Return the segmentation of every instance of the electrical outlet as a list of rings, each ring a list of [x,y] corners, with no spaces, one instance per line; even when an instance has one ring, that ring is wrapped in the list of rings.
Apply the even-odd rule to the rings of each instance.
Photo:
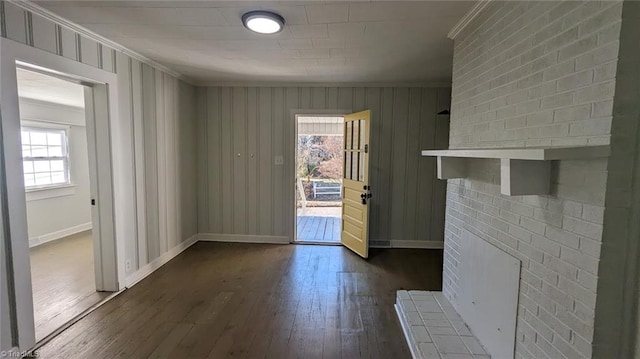
[[[284,163],[284,161],[283,156],[279,155],[274,157],[274,161],[275,165],[283,165]]]
[[[125,263],[125,269],[128,273],[131,269],[131,262],[130,260],[126,260]]]

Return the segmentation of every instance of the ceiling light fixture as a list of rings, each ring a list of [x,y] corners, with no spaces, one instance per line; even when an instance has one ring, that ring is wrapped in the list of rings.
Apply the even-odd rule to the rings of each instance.
[[[275,13],[267,11],[251,11],[242,15],[242,21],[244,26],[250,30],[262,34],[274,34],[282,31],[285,21],[283,17]]]

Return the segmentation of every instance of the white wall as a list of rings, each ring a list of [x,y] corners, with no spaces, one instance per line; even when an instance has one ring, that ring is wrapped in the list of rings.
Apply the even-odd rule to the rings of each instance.
[[[58,189],[38,190],[26,193],[28,230],[30,246],[34,246],[48,241],[58,239],[72,234],[91,229],[90,188],[87,141],[84,109],[30,99],[20,98],[20,112],[22,120],[41,121],[69,126],[68,138],[69,146],[69,167],[72,186]]]
[[[254,235],[292,239],[294,208],[294,177],[295,121],[292,110],[317,110],[321,111],[341,109],[355,111],[372,110],[371,131],[370,183],[373,195],[370,212],[370,237],[374,244],[442,248],[445,183],[435,178],[435,159],[420,156],[421,149],[447,148],[448,118],[436,115],[441,109],[449,107],[450,93],[449,88],[369,87],[212,87],[198,89],[198,107],[200,112],[199,137],[199,148],[198,223],[199,233],[234,235]],[[274,165],[274,156],[284,156],[284,165]]]
[[[455,39],[450,143],[452,148],[563,146],[609,144],[621,22],[622,2],[555,2],[491,2]],[[455,306],[460,291],[459,265],[463,231],[470,231],[522,261],[518,301],[516,358],[588,358],[592,356],[594,332],[601,329],[594,320],[598,290],[607,178],[607,159],[558,161],[552,165],[552,190],[549,196],[505,196],[500,194],[499,162],[491,160],[474,160],[469,170],[469,178],[448,181],[443,290]]]

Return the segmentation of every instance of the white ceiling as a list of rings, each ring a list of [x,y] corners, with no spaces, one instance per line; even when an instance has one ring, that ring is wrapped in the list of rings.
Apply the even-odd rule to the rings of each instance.
[[[38,4],[68,19],[140,53],[200,82],[449,82],[451,77],[452,57],[452,41],[445,36],[473,5],[474,1],[211,1],[39,1]],[[285,30],[275,35],[261,35],[250,32],[243,27],[240,18],[244,12],[258,9],[274,11],[282,15],[286,20]]]
[[[49,102],[77,107],[84,108],[84,86],[54,77],[18,68],[17,71],[18,91],[19,97]]]

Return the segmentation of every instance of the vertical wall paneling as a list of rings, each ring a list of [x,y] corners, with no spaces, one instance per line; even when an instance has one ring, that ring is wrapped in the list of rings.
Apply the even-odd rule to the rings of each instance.
[[[145,195],[146,199],[147,235],[149,239],[147,248],[148,252],[147,256],[148,262],[160,256],[159,237],[158,185],[157,164],[157,144],[158,138],[156,132],[156,108],[155,71],[150,65],[142,64],[142,95],[144,135],[144,151]]]
[[[111,72],[115,72],[115,65],[116,63],[114,59],[116,55],[115,56],[116,51],[111,48],[105,45],[101,45],[100,50],[101,48],[101,68],[107,71]]]
[[[158,180],[157,191],[158,207],[159,229],[159,254],[163,253],[166,249],[168,240],[167,233],[167,197],[161,194],[167,194],[166,175],[166,138],[165,140],[166,125],[164,101],[165,85],[164,73],[155,70],[155,85],[156,129],[156,137],[157,141],[155,150],[157,154],[157,175]]]
[[[433,146],[436,129],[435,119],[439,90],[428,88],[368,88],[274,87],[246,88],[212,87],[207,89],[207,97],[199,96],[200,101],[207,101],[201,111],[207,114],[207,120],[199,122],[199,133],[206,133],[204,148],[207,169],[199,171],[200,182],[208,185],[199,187],[199,197],[207,196],[207,224],[199,229],[201,233],[276,236],[292,236],[294,216],[294,183],[295,123],[291,114],[293,109],[314,109],[323,110],[341,108],[356,111],[370,109],[372,113],[370,180],[375,198],[372,202],[370,233],[373,240],[393,241],[442,241],[443,236],[431,233],[431,228],[441,228],[442,224],[431,224],[433,208],[444,208],[444,185],[438,188],[442,193],[435,197],[435,163],[420,156],[420,150]],[[283,156],[284,165],[275,165],[274,156]],[[437,135],[447,137],[447,132]],[[255,151],[255,159],[250,158]],[[443,203],[433,203],[437,199]]]
[[[381,128],[380,137],[380,145],[381,149],[379,158],[371,160],[378,163],[378,174],[380,181],[379,191],[381,192],[383,188],[387,189],[391,189],[392,173],[392,164],[393,146],[386,146],[383,144],[393,144],[393,114],[395,90],[392,88],[384,88],[381,103],[381,109],[379,119]],[[391,234],[390,230],[391,224],[391,207],[389,201],[383,206],[380,201],[380,227],[379,238],[391,238]],[[382,192],[379,197],[382,197]]]
[[[61,43],[60,47],[62,51],[62,56],[77,61],[78,57],[76,35],[74,32],[64,27],[60,27],[60,39]]]
[[[87,38],[83,36],[80,36],[80,58],[82,63],[96,67],[99,67],[99,44],[95,40]]]
[[[40,49],[53,53],[57,53],[56,25],[47,19],[37,15],[31,15],[31,30],[33,41],[33,46]]]
[[[136,196],[137,232],[138,236],[137,245],[138,246],[136,259],[138,268],[148,263],[147,226],[147,204],[145,170],[145,144],[143,112],[143,83],[142,64],[136,60],[131,60],[130,64],[131,76],[131,116],[133,125],[135,174]],[[118,71],[123,71],[120,67]]]
[[[246,101],[247,92],[245,88],[233,88],[232,93],[232,126],[233,130],[232,134],[233,142],[233,180],[234,184],[233,199],[233,224],[234,232],[239,233],[247,233],[247,198],[246,189],[247,175],[246,171],[248,154],[246,150],[246,139],[245,137],[247,124]]]
[[[285,89],[284,107],[282,108],[283,114],[283,127],[284,135],[283,140],[284,160],[285,166],[279,166],[281,171],[283,171],[284,179],[282,183],[282,192],[284,197],[283,212],[287,211],[290,215],[281,216],[284,224],[284,228],[281,235],[286,236],[292,236],[292,231],[294,227],[295,213],[294,203],[295,187],[294,180],[295,174],[294,170],[295,160],[296,137],[295,128],[295,118],[291,113],[291,109],[296,108],[302,108],[300,104],[300,92],[293,88]]]
[[[4,17],[6,32],[6,37],[14,41],[26,44],[27,42],[27,33],[28,35],[26,20],[27,13],[22,9],[11,3],[3,1],[4,5]]]
[[[130,60],[128,56],[121,54],[117,59],[121,71],[117,73],[119,86],[118,97],[119,110],[118,117],[120,122],[127,124],[121,128],[122,137],[127,139],[128,144],[133,147],[133,130],[130,119],[132,110],[131,77]],[[137,253],[138,249],[136,237],[130,240],[125,242],[125,253]],[[127,225],[127,233],[137,233],[135,228],[136,218],[127,218],[127,223],[122,225]],[[126,198],[135,198],[135,186],[125,185],[121,186],[131,192],[126,194]],[[131,160],[132,164],[130,168],[131,174],[131,179],[135,181],[135,172],[134,168],[135,162]],[[127,260],[134,259],[130,270],[137,269],[137,258],[132,258],[128,257]],[[133,206],[135,212],[137,208]],[[134,153],[133,148],[131,153]]]
[[[405,164],[404,189],[404,208],[405,212],[404,219],[404,228],[408,229],[404,231],[403,236],[404,240],[416,240],[415,232],[409,229],[415,229],[417,225],[415,213],[417,212],[417,205],[418,181],[422,179],[418,177],[418,168],[421,157],[415,156],[411,156],[412,153],[420,153],[421,149],[420,138],[420,128],[421,100],[422,100],[421,93],[422,89],[418,88],[411,88],[409,91],[409,106],[407,122],[406,144],[407,148],[406,155],[401,159],[397,159],[397,161],[404,160]]]
[[[315,86],[312,90],[312,108],[317,109],[322,109],[327,108],[326,105],[326,88],[316,87]]]
[[[259,223],[259,234],[266,235],[273,233],[273,211],[271,207],[272,201],[272,166],[273,162],[272,145],[272,141],[264,135],[272,134],[272,88],[262,87],[258,89],[258,107],[259,109],[257,113],[259,126],[259,134],[258,138],[259,144],[259,189],[258,193],[259,199],[258,207]]]
[[[353,89],[348,87],[341,87],[339,88],[338,89],[338,108],[343,109],[347,109],[352,108],[353,104]],[[356,108],[351,110],[356,111]]]
[[[437,89],[423,89],[421,96],[421,113],[419,133],[419,144],[422,149],[435,149],[435,139],[437,131],[436,114],[438,110],[436,106],[437,98]],[[432,181],[418,181],[418,185],[417,190],[422,196],[421,200],[417,202],[417,210],[413,215],[416,221],[414,237],[419,239],[427,234],[432,234],[432,225],[434,221],[428,221],[420,217],[420,213],[426,213],[431,205],[433,203],[432,213],[437,210],[437,202],[433,202],[433,198],[435,183]],[[417,168],[418,178],[435,178],[435,158],[427,157],[418,158]],[[443,135],[448,138],[447,134]],[[443,206],[442,211],[445,211]]]
[[[247,206],[247,233],[253,235],[258,234],[257,230],[259,217],[258,212],[258,191],[260,178],[258,168],[259,158],[260,154],[258,150],[260,144],[259,139],[257,114],[258,112],[257,88],[248,88],[246,96],[247,126],[245,139],[247,156],[246,155],[247,167],[247,179],[245,192],[248,197],[246,202]]]
[[[232,115],[231,109],[232,93],[232,89],[228,88],[221,89],[220,106],[221,112],[220,116],[221,126],[221,131],[220,135],[222,147],[221,152],[222,165],[220,169],[223,176],[222,185],[222,233],[233,233],[234,228],[233,223],[234,205],[233,190],[234,192],[233,167],[234,155],[232,138],[233,134]],[[211,109],[214,111],[217,109]]]
[[[164,240],[165,247],[162,249],[162,253],[173,246],[174,236],[176,230],[175,219],[171,212],[176,210],[175,195],[175,159],[175,141],[173,123],[173,100],[175,90],[171,76],[163,74],[161,103],[163,116],[163,134],[162,138],[163,142],[159,147],[160,155],[165,160],[158,163],[163,163],[163,167],[159,168],[160,176],[163,180],[164,188],[159,187],[159,193],[166,194],[160,207],[165,213],[160,217],[166,222],[166,232]]]
[[[404,206],[405,190],[404,178],[407,176],[406,167],[407,146],[406,142],[408,126],[409,104],[409,89],[405,88],[395,89],[393,108],[393,135],[392,142],[394,145],[392,150],[391,167],[391,190],[393,194],[390,204],[391,213],[390,217],[393,224],[404,223],[405,210]],[[395,239],[402,239],[406,228],[394,225],[391,228],[390,238]]]
[[[220,116],[220,90],[215,89],[208,89],[206,93],[206,99],[216,107],[205,107],[206,122],[206,126],[203,132],[205,144],[205,152],[202,153],[210,156],[205,156],[207,167],[205,167],[207,196],[202,196],[207,199],[207,206],[206,213],[207,229],[212,228],[220,232],[222,224],[221,218],[222,212],[222,206],[221,185],[223,169],[221,168],[222,164],[222,152],[219,148],[215,148],[207,139],[212,138],[216,141],[220,141],[220,128],[222,123]]]
[[[197,133],[197,152],[198,156],[197,163],[198,192],[197,201],[197,232],[205,232],[208,230],[209,206],[209,192],[208,187],[209,183],[208,176],[208,171],[210,166],[207,165],[208,157],[208,145],[207,141],[209,125],[209,121],[206,109],[207,97],[208,89],[200,87],[196,91],[196,108],[197,126],[199,130]]]
[[[285,89],[281,88],[273,88],[273,102],[272,111],[273,115],[272,138],[274,156],[285,156],[284,136],[283,135],[284,130],[285,112],[284,114]],[[274,213],[273,219],[274,235],[285,235],[286,231],[284,227],[284,216],[276,214],[282,212],[286,206],[284,198],[285,191],[282,185],[276,185],[273,189],[273,206],[272,210]],[[273,167],[272,178],[273,184],[283,184],[286,180],[284,174],[284,166],[278,165]]]

